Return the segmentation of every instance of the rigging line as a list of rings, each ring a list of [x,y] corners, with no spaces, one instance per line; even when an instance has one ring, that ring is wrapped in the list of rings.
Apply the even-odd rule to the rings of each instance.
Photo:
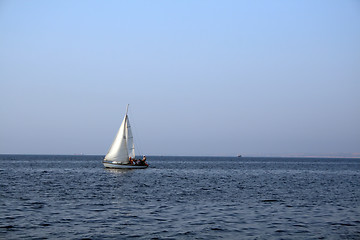
[[[141,146],[140,148],[141,143],[140,138],[139,139],[136,129],[135,131],[135,128],[133,132],[136,140],[134,140],[135,149],[136,147],[138,150],[138,154],[141,156],[143,152],[142,151]]]
[[[133,142],[136,150],[137,148],[138,150],[138,154],[136,154],[142,156],[142,151],[141,146],[140,148],[141,143],[140,139],[137,133],[136,126],[135,124],[135,127],[132,128],[133,136],[133,140],[134,138]],[[132,117],[134,115],[131,115],[133,110],[129,109],[129,113]],[[132,121],[135,123],[136,123],[136,121]]]

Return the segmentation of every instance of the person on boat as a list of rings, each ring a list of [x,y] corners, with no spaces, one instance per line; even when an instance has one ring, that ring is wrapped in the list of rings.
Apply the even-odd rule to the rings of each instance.
[[[134,165],[134,162],[132,158],[130,156],[129,159],[129,163],[130,165]]]
[[[148,164],[146,162],[146,157],[147,156],[143,155],[143,159],[140,160],[140,164],[138,165],[144,166],[148,166]]]

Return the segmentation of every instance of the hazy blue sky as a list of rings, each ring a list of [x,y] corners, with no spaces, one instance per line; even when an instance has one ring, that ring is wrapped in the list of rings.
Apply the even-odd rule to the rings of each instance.
[[[360,1],[352,0],[232,1],[228,0],[128,1],[48,1],[2,0],[0,4],[0,153],[63,154],[83,153],[92,154],[106,154],[125,113],[126,103],[130,103],[130,117],[138,147],[142,154],[171,155],[197,155],[276,154],[360,152]]]

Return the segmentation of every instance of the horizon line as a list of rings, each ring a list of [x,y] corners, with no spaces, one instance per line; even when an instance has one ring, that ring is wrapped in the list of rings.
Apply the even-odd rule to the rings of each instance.
[[[168,154],[170,155],[164,154],[148,154],[145,156],[158,157],[226,157],[248,158],[246,157],[253,158],[267,157],[269,158],[273,157],[284,158],[360,158],[360,153],[347,153],[337,154],[332,154],[246,154],[236,155],[174,155]],[[71,154],[63,153],[59,154],[47,153],[0,153],[0,155],[41,155],[46,156],[44,155],[55,156],[104,156],[107,154],[97,154],[75,153]],[[139,154],[142,155],[144,154]]]

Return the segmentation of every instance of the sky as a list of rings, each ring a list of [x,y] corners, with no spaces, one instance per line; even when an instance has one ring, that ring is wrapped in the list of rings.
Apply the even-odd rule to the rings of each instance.
[[[228,0],[217,1],[209,0],[140,1],[42,0],[1,0],[0,8],[0,154],[106,154],[124,117],[126,105],[130,103],[129,114],[138,153],[150,155],[233,156],[240,154],[251,156],[302,154],[360,153],[360,0],[258,0],[254,1]]]

